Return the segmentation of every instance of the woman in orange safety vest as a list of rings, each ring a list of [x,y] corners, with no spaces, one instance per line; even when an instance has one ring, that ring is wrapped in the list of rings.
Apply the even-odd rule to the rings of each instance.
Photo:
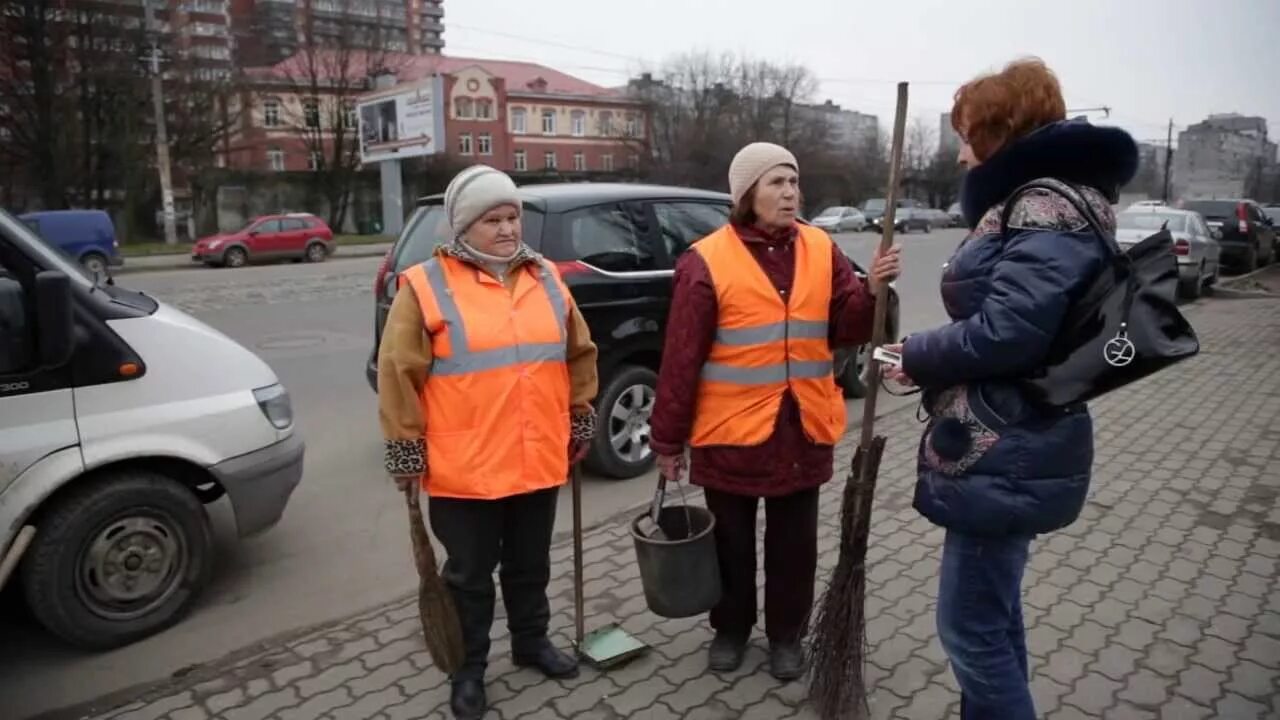
[[[595,427],[591,403],[597,391],[596,349],[583,318],[553,265],[521,242],[521,197],[509,176],[481,164],[461,172],[447,187],[442,208],[453,240],[440,247],[430,259],[403,272],[384,329],[378,356],[379,415],[386,442],[386,468],[403,490],[418,484],[429,497],[430,526],[448,554],[442,574],[458,608],[465,648],[465,665],[452,676],[451,708],[456,718],[479,718],[487,708],[484,683],[495,597],[492,573],[499,567],[515,665],[533,667],[552,679],[576,676],[576,660],[553,646],[547,636],[550,611],[546,591],[550,573],[549,552],[557,495],[571,465],[583,458]]]
[[[875,289],[898,276],[898,250],[874,258],[869,283],[858,279],[848,259],[824,231],[796,221],[801,208],[798,162],[789,150],[770,143],[753,143],[740,151],[729,166],[729,183],[734,205],[730,223],[694,245],[676,264],[672,304],[653,413],[651,444],[667,479],[680,479],[690,450],[692,482],[704,487],[707,506],[716,518],[715,535],[724,593],[709,617],[715,636],[709,648],[709,669],[728,673],[740,667],[757,615],[756,551],[758,506],[763,497],[767,526],[764,539],[765,629],[770,645],[770,672],[780,680],[797,679],[805,670],[802,642],[814,595],[819,489],[833,475],[833,448],[845,431],[845,403],[832,375],[832,347],[863,344],[870,340]]]

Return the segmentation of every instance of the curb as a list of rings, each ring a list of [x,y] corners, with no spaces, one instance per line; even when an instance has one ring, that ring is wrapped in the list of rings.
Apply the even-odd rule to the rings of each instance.
[[[186,270],[198,271],[212,269],[190,260],[189,254],[174,254],[131,257],[126,257],[124,266],[111,269],[111,276],[163,271]],[[327,262],[385,256],[390,246],[386,244],[376,244],[341,246],[327,258]]]
[[[1247,285],[1258,285],[1253,279],[1268,274],[1274,274],[1280,277],[1280,265],[1273,264],[1258,269],[1246,274],[1231,278],[1214,288],[1214,296],[1226,299],[1243,299],[1280,298],[1280,293],[1267,290],[1253,289],[1245,289]]]

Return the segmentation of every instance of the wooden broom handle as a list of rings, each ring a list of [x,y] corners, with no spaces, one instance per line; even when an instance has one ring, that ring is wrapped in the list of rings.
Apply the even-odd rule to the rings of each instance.
[[[886,197],[886,205],[882,223],[882,235],[879,247],[880,253],[884,254],[893,246],[896,215],[896,203],[898,198],[908,99],[908,83],[900,82],[897,86],[897,101],[890,157],[889,179]],[[869,354],[869,373],[871,381],[864,404],[860,444],[864,448],[869,448],[874,437],[874,427],[880,383],[880,363]],[[888,308],[889,289],[886,283],[876,292],[872,341],[872,350],[886,343],[885,333]],[[868,466],[872,453],[863,453],[864,469],[869,470]],[[874,271],[874,265],[869,271],[868,279]],[[869,477],[865,472],[863,478]]]

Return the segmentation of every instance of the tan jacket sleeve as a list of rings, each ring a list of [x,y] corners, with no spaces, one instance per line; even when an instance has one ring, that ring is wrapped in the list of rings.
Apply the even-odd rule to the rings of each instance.
[[[591,404],[598,392],[597,348],[590,336],[590,332],[586,322],[576,304],[570,298],[569,307],[568,332],[566,356],[571,385],[571,412],[576,415],[588,414],[593,412]]]
[[[387,473],[394,475],[421,475],[425,470],[425,425],[420,398],[433,360],[430,339],[427,334],[418,302],[411,286],[405,285],[395,296],[384,325],[378,356],[378,396],[379,418],[385,441],[385,461]]]

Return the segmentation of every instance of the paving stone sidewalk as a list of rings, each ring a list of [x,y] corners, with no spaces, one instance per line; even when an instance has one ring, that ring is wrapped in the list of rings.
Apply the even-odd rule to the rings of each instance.
[[[1280,718],[1280,300],[1209,301],[1187,308],[1204,344],[1201,356],[1095,403],[1097,438],[1096,474],[1088,505],[1074,526],[1036,541],[1024,588],[1035,697],[1041,716],[1051,718]],[[419,635],[415,605],[407,599],[300,635],[274,641],[176,681],[131,691],[115,700],[52,715],[60,718],[282,720],[447,718],[448,682],[431,665]],[[585,540],[589,626],[614,619],[655,648],[646,658],[603,675],[587,669],[577,681],[548,682],[509,663],[501,610],[488,682],[493,718],[769,718],[810,718],[803,683],[780,685],[764,672],[765,642],[758,632],[743,670],[724,677],[704,673],[704,646],[710,635],[703,619],[667,622],[646,611],[625,521],[621,519],[590,531]],[[921,428],[910,409],[886,417],[881,429],[891,439],[881,471],[871,542],[868,601],[872,717],[920,720],[958,716],[958,692],[937,640],[933,616],[942,535],[910,507],[915,449]],[[563,540],[553,549],[553,629],[563,646],[572,632],[571,546]],[[839,481],[822,494],[821,577],[830,572],[836,560]],[[855,439],[849,436],[836,455],[847,466]]]

